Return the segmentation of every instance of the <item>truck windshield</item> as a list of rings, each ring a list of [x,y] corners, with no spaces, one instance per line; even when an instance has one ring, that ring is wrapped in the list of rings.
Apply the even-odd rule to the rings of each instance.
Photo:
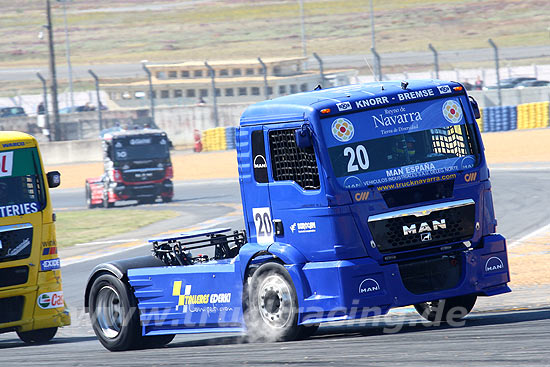
[[[44,190],[43,191],[41,170],[37,152],[35,148],[28,148],[0,152],[0,218],[5,217],[18,216],[37,212],[42,210],[45,204]]]
[[[478,157],[471,127],[466,121],[460,99],[449,98],[409,104],[350,114],[323,122],[324,133],[327,141],[329,155],[337,181],[345,188],[356,188],[427,176],[440,175],[474,167]]]
[[[113,160],[116,161],[142,160],[157,159],[165,159],[169,157],[169,146],[167,138],[163,136],[137,136],[135,137],[126,137],[113,139],[114,155]]]

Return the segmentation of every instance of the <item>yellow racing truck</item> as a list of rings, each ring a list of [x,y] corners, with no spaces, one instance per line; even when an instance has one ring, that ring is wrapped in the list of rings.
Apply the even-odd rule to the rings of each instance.
[[[45,174],[36,138],[24,133],[11,131],[1,131],[0,136],[0,333],[14,331],[25,343],[44,343],[55,337],[58,327],[70,325],[70,317],[63,298],[60,265],[57,249],[54,215],[48,189],[59,186],[60,182],[60,174],[56,171]]]

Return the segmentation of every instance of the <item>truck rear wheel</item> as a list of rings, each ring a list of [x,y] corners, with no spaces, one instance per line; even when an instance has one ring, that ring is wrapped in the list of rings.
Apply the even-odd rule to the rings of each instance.
[[[139,312],[137,308],[137,302],[127,285],[115,276],[109,274],[105,274],[98,277],[94,282],[91,288],[89,299],[91,322],[95,333],[102,345],[109,350],[114,351],[119,351],[140,348],[142,344],[141,328],[139,318]]]
[[[296,292],[290,276],[284,266],[277,263],[267,263],[260,266],[254,273],[251,279],[248,296],[248,302],[245,314],[245,319],[249,335],[254,340],[280,341],[296,339],[299,334],[300,328],[297,324],[298,318],[298,304]]]
[[[438,321],[443,322],[455,321],[459,320],[472,311],[477,299],[477,295],[466,295],[451,298],[417,304],[413,306],[421,316],[430,321],[434,322]]]
[[[37,344],[49,342],[56,334],[58,329],[56,326],[51,328],[40,329],[23,332],[17,332],[18,337],[24,342],[28,344],[32,344],[37,343]]]

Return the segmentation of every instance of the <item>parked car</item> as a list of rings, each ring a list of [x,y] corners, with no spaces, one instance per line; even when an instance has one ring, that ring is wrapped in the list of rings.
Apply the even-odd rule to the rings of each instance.
[[[21,116],[26,116],[26,114],[23,108],[21,107],[0,107],[0,117],[4,117]]]
[[[534,87],[539,87],[550,86],[550,81],[542,80],[527,80],[522,82],[517,85],[517,88]]]
[[[533,77],[514,77],[516,78],[511,78],[501,79],[500,82],[500,88],[503,89],[515,88],[517,86],[521,83],[527,81],[534,81],[537,79]],[[497,89],[497,85],[492,85],[485,88],[488,89]]]
[[[88,104],[83,105],[70,107],[66,107],[59,110],[60,115],[61,114],[68,114],[78,112],[84,112],[95,111],[96,107],[92,105]]]

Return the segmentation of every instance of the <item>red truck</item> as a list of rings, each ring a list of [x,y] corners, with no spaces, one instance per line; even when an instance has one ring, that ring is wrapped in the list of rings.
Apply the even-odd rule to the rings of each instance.
[[[159,196],[163,202],[170,202],[173,197],[173,169],[170,157],[170,149],[171,143],[164,131],[153,129],[145,129],[141,130],[123,130],[109,133],[103,136],[104,175],[86,179],[86,200],[88,208],[100,207],[109,208],[113,207],[117,201],[137,200],[139,204],[148,203],[154,203]]]

